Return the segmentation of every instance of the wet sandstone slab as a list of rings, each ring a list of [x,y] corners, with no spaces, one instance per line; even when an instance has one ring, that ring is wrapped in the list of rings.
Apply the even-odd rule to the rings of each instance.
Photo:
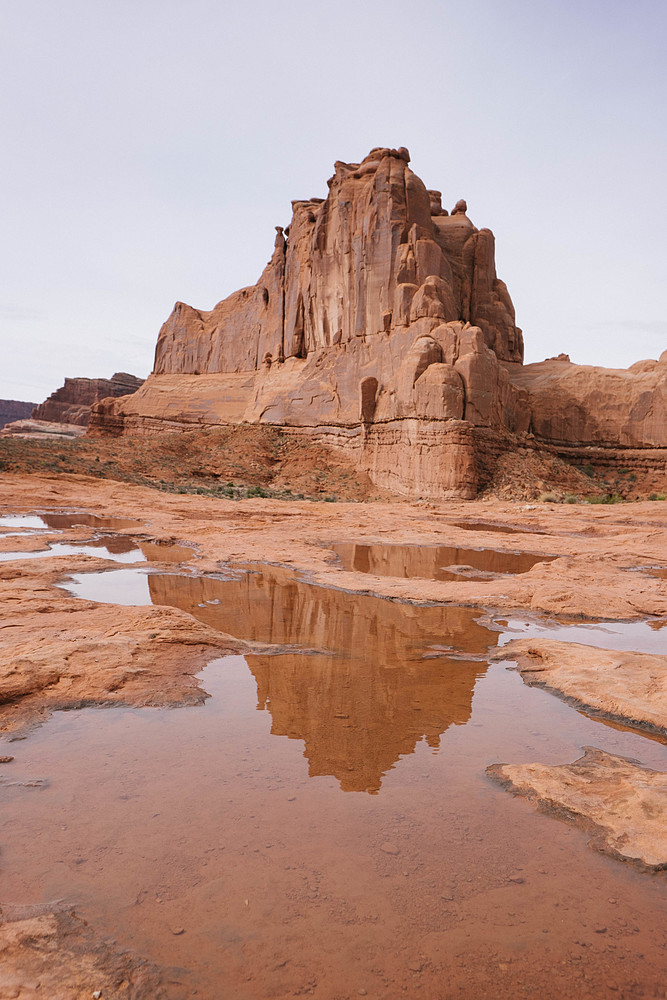
[[[157,538],[186,540],[198,545],[200,572],[217,572],[222,562],[276,562],[292,566],[324,585],[341,586],[358,592],[369,589],[369,578],[354,572],[342,572],[326,545],[355,538],[360,544],[386,543],[471,547],[478,544],[479,534],[458,526],[465,519],[498,523],[497,537],[491,530],[484,540],[485,547],[511,552],[517,550],[516,537],[503,531],[504,527],[520,528],[524,534],[521,547],[533,553],[559,557],[514,577],[495,580],[461,580],[443,581],[378,577],[372,581],[372,592],[396,598],[590,617],[628,619],[651,615],[667,615],[667,591],[662,580],[630,570],[649,563],[667,563],[667,504],[645,503],[610,507],[583,505],[525,505],[494,501],[449,502],[440,504],[381,503],[345,504],[276,501],[265,499],[235,501],[159,493],[140,487],[82,477],[52,479],[3,474],[3,501],[12,512],[32,512],[37,509],[78,506],[103,516],[144,517],[145,530]]]
[[[552,766],[538,763],[520,764],[494,764],[487,768],[487,774],[518,795],[524,796],[541,810],[575,823],[593,833],[591,845],[617,858],[635,862],[649,870],[656,871],[667,868],[667,774],[644,767],[637,761],[610,754],[593,747],[584,747],[585,755],[571,764]]]

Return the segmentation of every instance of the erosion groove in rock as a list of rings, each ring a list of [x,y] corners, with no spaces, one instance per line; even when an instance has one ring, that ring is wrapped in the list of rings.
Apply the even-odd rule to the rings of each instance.
[[[138,391],[121,399],[108,399],[93,404],[89,433],[100,435],[145,434],[205,425],[261,422],[330,437],[329,446],[352,452],[358,466],[378,484],[407,496],[472,498],[493,479],[498,456],[519,448],[564,450],[564,460],[587,464],[586,448],[634,450],[619,463],[634,467],[634,451],[647,452],[663,478],[667,467],[667,355],[620,372],[572,364],[565,355],[534,365],[523,366],[523,341],[507,286],[496,276],[494,234],[473,224],[461,199],[448,214],[437,191],[428,190],[410,168],[407,149],[375,148],[359,163],[336,162],[327,197],[293,201],[290,226],[277,228],[273,254],[257,284],[237,291],[207,312],[179,302],[159,333],[153,374]],[[489,462],[488,431],[504,442]]]

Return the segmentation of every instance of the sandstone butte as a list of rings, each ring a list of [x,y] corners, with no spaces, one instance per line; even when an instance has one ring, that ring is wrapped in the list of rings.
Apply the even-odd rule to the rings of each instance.
[[[376,148],[360,163],[336,162],[327,197],[294,201],[291,225],[277,228],[273,255],[256,285],[239,290],[206,312],[179,302],[159,333],[153,372],[137,393],[93,404],[89,434],[104,435],[138,434],[241,422],[273,424],[346,452],[377,485],[409,497],[472,498],[489,482],[498,457],[513,451],[545,451],[582,464],[601,453],[607,465],[664,473],[667,460],[667,351],[656,361],[642,361],[623,371],[571,364],[565,354],[539,364],[523,365],[523,338],[506,284],[496,276],[493,232],[470,221],[465,200],[445,211],[439,191],[429,190],[410,168],[407,149]]]

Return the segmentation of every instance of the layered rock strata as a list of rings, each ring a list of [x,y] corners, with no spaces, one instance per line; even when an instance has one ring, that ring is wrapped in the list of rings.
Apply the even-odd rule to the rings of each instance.
[[[34,408],[31,414],[27,413],[23,416],[31,416],[33,420],[84,426],[89,425],[91,406],[106,398],[120,398],[135,392],[143,384],[143,380],[126,373],[115,373],[110,379],[100,378],[65,378],[64,385],[49,396],[47,400]]]
[[[485,482],[487,463],[478,457],[495,434],[499,452],[522,436],[539,447],[543,440],[582,446],[597,443],[643,448],[667,444],[664,393],[665,360],[625,375],[623,401],[600,417],[599,398],[617,389],[614,379],[603,376],[600,390],[582,385],[587,379],[523,364],[523,342],[507,287],[496,275],[493,233],[474,226],[461,199],[450,213],[442,207],[440,192],[428,190],[410,168],[407,149],[376,148],[360,163],[336,163],[327,198],[294,201],[290,227],[277,229],[273,255],[257,284],[234,293],[207,312],[179,303],[159,333],[153,373],[140,390],[124,400],[108,400],[93,407],[91,434],[141,433],[220,423],[265,422],[319,437],[320,441],[353,453],[360,468],[381,485],[407,495],[472,497]]]

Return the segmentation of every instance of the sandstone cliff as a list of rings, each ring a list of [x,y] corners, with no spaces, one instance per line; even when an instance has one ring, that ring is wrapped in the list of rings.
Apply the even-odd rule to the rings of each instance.
[[[360,163],[336,163],[327,198],[294,201],[290,226],[278,229],[272,256],[257,284],[234,293],[207,312],[178,302],[159,334],[153,374],[133,396],[99,403],[93,407],[91,434],[141,433],[223,423],[260,422],[277,425],[347,451],[378,484],[408,495],[472,497],[488,480],[494,459],[522,441],[531,449],[544,446],[656,448],[667,445],[665,361],[644,363],[622,374],[571,366],[568,359],[523,367],[523,339],[506,285],[496,276],[493,233],[472,224],[464,201],[457,202],[450,213],[442,207],[440,192],[428,190],[410,168],[407,149],[376,148]]]
[[[34,420],[85,426],[89,423],[91,406],[103,399],[109,397],[119,398],[133,393],[143,384],[142,380],[126,373],[115,373],[110,379],[66,378],[63,386],[50,395],[47,400],[34,408],[31,414],[25,414]]]

